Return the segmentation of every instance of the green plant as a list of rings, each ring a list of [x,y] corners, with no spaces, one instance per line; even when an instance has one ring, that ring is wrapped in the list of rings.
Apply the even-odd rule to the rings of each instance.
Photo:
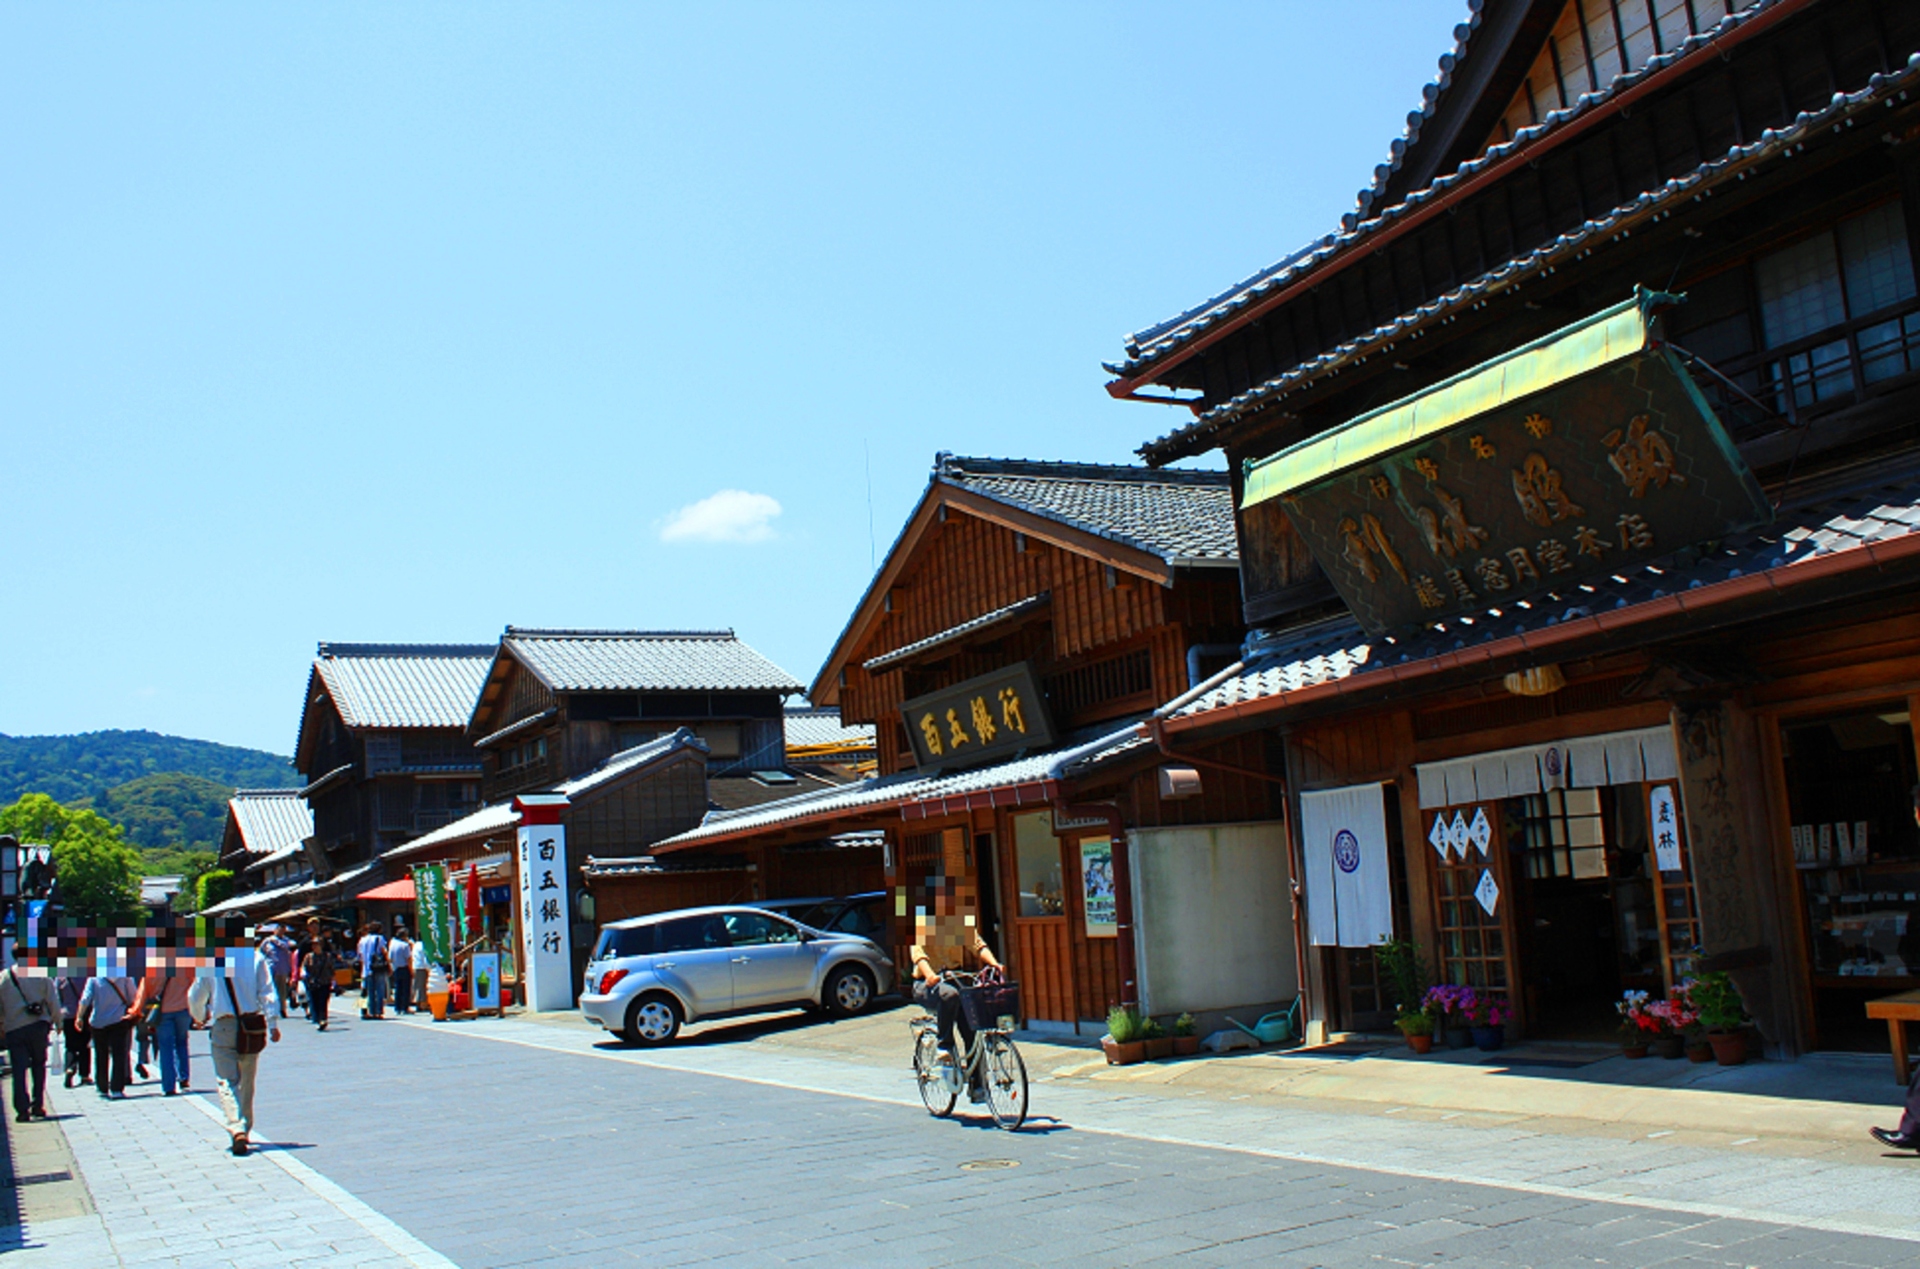
[[[1143,1038],[1143,1022],[1138,1010],[1130,1006],[1117,1005],[1110,1008],[1107,1017],[1108,1035],[1116,1043],[1122,1044],[1135,1042]]]
[[[1688,985],[1687,996],[1697,1014],[1700,1025],[1710,1032],[1728,1032],[1736,1030],[1747,1022],[1748,1018],[1738,989],[1726,971],[1715,971],[1700,975]]]
[[[1394,1025],[1404,1035],[1432,1035],[1435,1030],[1435,1020],[1432,1014],[1424,1009],[1409,1010],[1402,1008],[1394,1020]]]
[[[1190,1037],[1195,1035],[1197,1026],[1196,1020],[1190,1012],[1183,1012],[1174,1021],[1172,1030],[1175,1037]]]
[[[202,874],[196,881],[194,904],[195,911],[202,911],[231,897],[234,884],[234,874],[228,869],[214,869]]]
[[[1385,977],[1388,994],[1393,1004],[1400,1009],[1413,1009],[1421,1005],[1431,982],[1429,970],[1416,945],[1407,939],[1385,941],[1375,948],[1376,961]]]
[[[1160,1039],[1166,1037],[1166,1031],[1158,1021],[1149,1017],[1143,1020],[1141,1024],[1140,1038],[1144,1040]]]

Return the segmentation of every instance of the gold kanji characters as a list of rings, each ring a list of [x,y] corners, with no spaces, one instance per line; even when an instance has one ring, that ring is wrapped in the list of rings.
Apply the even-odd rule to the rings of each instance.
[[[949,730],[949,738],[952,745],[956,750],[959,746],[969,743],[971,739],[958,715],[958,708],[949,708],[946,712],[946,720]]]
[[[1380,574],[1374,559],[1376,554],[1385,559],[1391,568],[1403,579],[1407,579],[1407,570],[1388,540],[1383,527],[1376,516],[1366,513],[1357,520],[1349,516],[1341,521],[1339,530],[1347,542],[1343,554],[1369,582],[1378,582]]]
[[[918,721],[928,753],[935,756],[943,755],[944,751],[938,722],[932,713],[928,712]]]
[[[982,744],[990,744],[998,730],[993,721],[990,708],[983,697],[975,696],[970,703],[970,714],[974,732]]]
[[[1519,546],[1507,550],[1505,554],[1512,568],[1516,582],[1530,579],[1535,582],[1540,581],[1540,575],[1526,548]]]
[[[1633,513],[1623,513],[1617,518],[1616,525],[1619,534],[1620,544],[1623,549],[1645,549],[1653,546],[1654,540],[1652,528],[1641,516]]]
[[[1005,727],[1024,735],[1027,731],[1022,710],[1022,704],[1016,688],[1002,687],[998,695],[1002,722]]]
[[[1483,460],[1495,457],[1496,452],[1494,446],[1481,435],[1477,434],[1469,438],[1470,448],[1475,457]]]
[[[1569,559],[1566,545],[1557,539],[1545,539],[1539,542],[1536,549],[1540,560],[1546,567],[1549,574],[1568,571],[1574,567],[1573,561]]]
[[[1391,498],[1392,490],[1391,481],[1384,475],[1377,474],[1370,477],[1368,483],[1375,497],[1386,499]]]
[[[1649,483],[1664,487],[1670,482],[1685,486],[1686,478],[1674,470],[1674,455],[1665,437],[1657,430],[1649,427],[1649,415],[1634,416],[1624,431],[1616,429],[1602,437],[1602,443],[1611,450],[1608,461],[1627,485],[1631,497],[1643,497]]]
[[[1413,464],[1416,470],[1426,479],[1430,482],[1438,478],[1438,466],[1431,458],[1421,457],[1414,460]]]
[[[1413,582],[1414,591],[1419,603],[1423,609],[1437,609],[1445,606],[1445,599],[1430,575],[1421,574]]]
[[[1492,558],[1482,558],[1475,564],[1475,571],[1485,589],[1492,592],[1501,592],[1510,588],[1510,584],[1502,568],[1499,560]]]
[[[1601,541],[1596,531],[1582,524],[1575,529],[1575,549],[1580,554],[1590,556],[1597,560],[1602,558],[1606,544]]]
[[[1528,415],[1523,421],[1523,425],[1530,435],[1537,439],[1543,439],[1552,433],[1552,420],[1546,416],[1536,413]]]
[[[1527,456],[1521,467],[1512,471],[1512,487],[1523,513],[1529,521],[1541,527],[1550,527],[1553,522],[1584,515],[1585,511],[1568,497],[1562,487],[1562,478],[1543,455],[1535,453]]]
[[[1458,553],[1474,549],[1486,541],[1488,532],[1467,520],[1462,501],[1436,485],[1432,490],[1441,507],[1438,513],[1429,507],[1416,508],[1416,514],[1428,546],[1435,554],[1451,558]]]

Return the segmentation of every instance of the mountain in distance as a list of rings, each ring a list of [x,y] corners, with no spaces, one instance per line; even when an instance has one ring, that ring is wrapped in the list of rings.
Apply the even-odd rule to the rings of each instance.
[[[105,731],[62,736],[0,737],[0,805],[7,805],[27,793],[45,793],[63,804],[90,807],[126,827],[126,839],[146,852],[155,871],[164,871],[176,851],[217,851],[229,797],[235,788],[297,787],[303,782],[285,757],[256,750],[142,731]]]
[[[27,792],[42,792],[65,804],[102,795],[108,790],[151,775],[174,773],[197,777],[231,788],[299,787],[303,782],[286,757],[256,750],[144,731],[101,731],[71,735],[14,737],[0,734],[0,805],[11,803]]]

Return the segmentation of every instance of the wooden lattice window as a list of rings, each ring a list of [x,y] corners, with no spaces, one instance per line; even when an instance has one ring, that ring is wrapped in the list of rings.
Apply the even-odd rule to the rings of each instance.
[[[1437,822],[1451,826],[1457,814],[1467,824],[1473,823],[1477,813],[1484,813],[1493,833],[1484,857],[1472,844],[1466,845],[1464,857],[1454,849],[1436,869],[1436,902],[1441,949],[1440,978],[1448,983],[1505,992],[1509,986],[1507,937],[1501,917],[1506,903],[1508,885],[1499,862],[1506,852],[1499,838],[1500,808],[1499,803],[1442,808],[1427,815],[1423,825],[1430,838]],[[1500,892],[1490,915],[1474,893],[1489,871]]]

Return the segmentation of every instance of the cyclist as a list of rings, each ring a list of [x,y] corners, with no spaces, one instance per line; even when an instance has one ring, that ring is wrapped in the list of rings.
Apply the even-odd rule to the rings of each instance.
[[[943,972],[973,970],[977,966],[1004,969],[980,936],[970,903],[955,903],[951,887],[943,887],[935,891],[934,911],[920,910],[916,913],[915,940],[911,948],[912,970],[916,978],[912,999],[936,1016],[941,1060],[952,1061],[970,1046],[974,1035],[961,1010],[960,988],[942,978]],[[955,1048],[954,1024],[959,1023],[961,1046]]]

